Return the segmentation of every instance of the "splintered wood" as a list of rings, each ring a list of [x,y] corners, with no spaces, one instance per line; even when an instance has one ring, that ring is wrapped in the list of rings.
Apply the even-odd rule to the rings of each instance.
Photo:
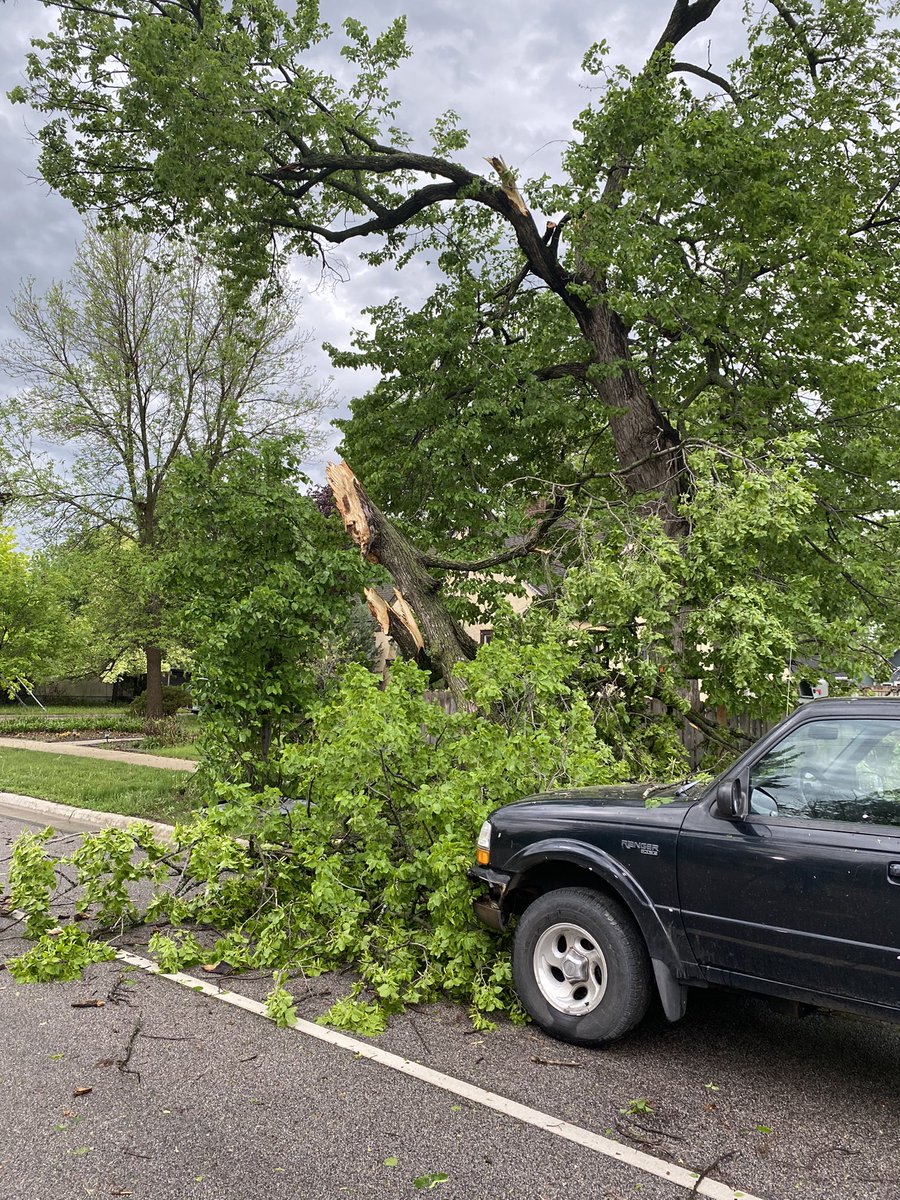
[[[499,156],[492,156],[485,159],[493,168],[501,181],[501,189],[519,213],[524,216],[528,215],[529,210],[517,186],[514,172],[506,165],[504,159]]]
[[[363,557],[369,561],[378,562],[377,557],[370,552],[375,533],[371,520],[368,499],[349,466],[343,461],[337,464],[329,463],[325,468],[326,479],[329,485],[346,530],[354,543],[358,546]]]
[[[412,610],[399,591],[394,589],[395,601],[389,602],[371,588],[365,588],[365,597],[370,611],[382,631],[394,641],[404,658],[418,659],[424,649],[424,640]]]

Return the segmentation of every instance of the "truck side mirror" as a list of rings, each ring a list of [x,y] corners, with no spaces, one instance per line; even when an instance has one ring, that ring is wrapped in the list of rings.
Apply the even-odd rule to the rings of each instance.
[[[717,815],[728,820],[741,820],[746,816],[747,812],[746,794],[740,778],[720,782],[717,788],[715,803]]]

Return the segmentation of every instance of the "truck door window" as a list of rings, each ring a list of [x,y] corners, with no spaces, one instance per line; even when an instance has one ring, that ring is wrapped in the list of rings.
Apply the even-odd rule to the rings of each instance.
[[[760,815],[900,826],[900,720],[858,717],[804,722],[753,766],[750,776],[750,812]]]

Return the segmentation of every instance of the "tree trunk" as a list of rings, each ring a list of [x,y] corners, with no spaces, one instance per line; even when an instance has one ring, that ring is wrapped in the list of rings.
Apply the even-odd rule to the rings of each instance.
[[[605,365],[619,364],[614,374],[605,374],[595,385],[601,397],[610,410],[610,430],[614,444],[621,478],[628,494],[636,497],[647,496],[643,509],[659,517],[669,535],[678,539],[686,532],[685,522],[677,512],[677,503],[685,485],[685,467],[684,452],[678,432],[665,417],[638,374],[629,364],[631,358],[626,329],[619,317],[603,305],[593,310],[584,332],[594,348],[598,363]]]
[[[149,722],[163,719],[162,686],[162,648],[148,645],[145,649],[147,668],[146,701],[146,717]]]
[[[425,652],[448,686],[452,685],[453,667],[458,661],[474,659],[478,646],[448,610],[441,594],[441,583],[426,570],[420,553],[409,539],[399,531],[371,500],[348,466],[328,464],[326,475],[347,532],[367,561],[383,564],[396,584],[394,603],[390,605],[383,601],[384,611],[377,612],[369,596],[370,607],[383,628],[390,622],[389,632],[399,635],[402,631],[401,651],[427,665],[420,653]]]

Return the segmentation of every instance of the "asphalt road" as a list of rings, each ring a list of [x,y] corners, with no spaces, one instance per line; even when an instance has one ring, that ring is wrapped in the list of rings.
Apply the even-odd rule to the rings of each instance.
[[[439,1200],[627,1200],[684,1200],[688,1191],[340,1049],[311,1039],[116,962],[92,968],[78,984],[21,986],[0,970],[0,1196],[29,1200],[131,1195],[149,1200],[316,1200],[320,1197],[389,1198],[421,1194],[414,1181],[441,1174],[432,1191]],[[766,1200],[900,1200],[900,1028],[837,1016],[789,1017],[747,997],[698,991],[683,1022],[672,1027],[656,1012],[629,1037],[606,1051],[580,1050],[552,1041],[535,1029],[501,1025],[495,1033],[474,1033],[464,1010],[444,1003],[404,1014],[377,1042],[380,1046],[656,1156],[710,1175]],[[292,984],[303,1017],[323,1012],[347,985],[339,976]],[[267,979],[228,980],[231,989],[261,998],[271,985]],[[0,958],[19,951],[17,928],[0,929]],[[14,824],[1,822],[0,859],[6,859]],[[628,1114],[634,1100],[645,1100],[652,1111]],[[74,1008],[84,999],[103,999],[102,1007]],[[141,951],[139,932],[128,939]]]

